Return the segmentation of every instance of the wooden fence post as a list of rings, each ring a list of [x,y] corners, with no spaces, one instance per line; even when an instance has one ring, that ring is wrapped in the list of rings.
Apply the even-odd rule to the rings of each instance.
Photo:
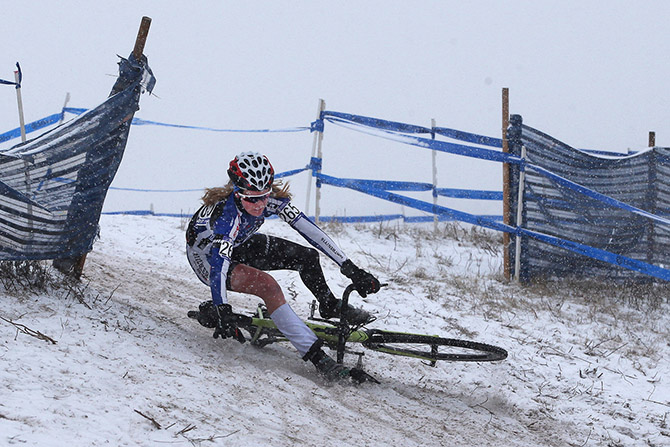
[[[82,275],[87,253],[85,253],[78,258],[60,259],[55,259],[53,262],[53,266],[58,270],[74,278],[79,279]],[[151,18],[144,16],[142,19],[138,32],[132,54],[138,62],[141,62],[144,48],[148,34],[151,22]]]
[[[509,88],[502,88],[502,153],[509,153],[509,149],[507,137],[507,129],[509,126]],[[509,190],[510,172],[509,163],[503,163],[503,223],[509,226],[511,221],[510,210],[510,194]],[[503,233],[504,267],[504,276],[506,281],[509,281],[511,277],[511,271],[509,251],[510,241],[510,236],[507,232]]]

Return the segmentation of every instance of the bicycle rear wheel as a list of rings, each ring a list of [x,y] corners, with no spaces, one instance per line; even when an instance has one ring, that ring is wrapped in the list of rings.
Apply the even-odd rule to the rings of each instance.
[[[432,362],[439,361],[483,362],[504,360],[508,354],[505,349],[483,343],[426,335],[402,333],[379,330],[369,332],[369,339],[364,342],[364,346],[372,350],[389,354],[417,358]]]

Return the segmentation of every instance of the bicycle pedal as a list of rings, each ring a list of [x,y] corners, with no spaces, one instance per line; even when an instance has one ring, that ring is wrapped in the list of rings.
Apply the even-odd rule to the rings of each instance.
[[[361,369],[357,368],[353,368],[350,372],[351,377],[356,383],[360,384],[366,382],[372,382],[377,384],[381,383],[374,377]]]

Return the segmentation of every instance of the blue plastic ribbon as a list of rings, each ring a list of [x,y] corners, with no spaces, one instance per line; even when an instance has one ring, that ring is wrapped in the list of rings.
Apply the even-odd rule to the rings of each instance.
[[[306,167],[292,170],[279,173],[275,174],[274,178],[276,179],[280,179],[282,178],[291,176],[307,170],[311,167],[307,166]]]
[[[216,132],[245,133],[269,133],[292,132],[300,132],[310,130],[310,127],[299,127],[275,129],[226,129],[196,126],[182,125],[165,123],[154,121],[146,120],[139,118],[134,118],[132,122],[133,125],[154,125],[168,127],[185,129],[202,130]]]
[[[135,117],[132,121],[132,125],[152,125],[184,129],[203,130],[207,131],[220,132],[247,133],[268,133],[291,132],[298,132],[307,131],[311,129],[310,127],[297,127],[274,129],[227,129],[198,126],[185,125],[165,123],[156,121],[142,119]],[[88,109],[76,108],[65,108],[64,111],[75,114],[80,114],[86,112]]]
[[[440,127],[433,128],[434,133],[454,139],[458,139],[459,140],[477,144],[495,147],[502,148],[502,139],[492,137],[484,136],[458,130]]]
[[[325,111],[321,113],[321,118],[331,121],[337,120],[346,121],[359,124],[370,127],[391,131],[406,133],[425,133],[429,134],[432,132],[430,128],[403,123],[385,120],[376,118],[331,111]]]
[[[310,163],[307,168],[311,169],[313,172],[317,171],[321,171],[322,167],[322,158],[312,157],[310,159]]]
[[[63,113],[58,113],[40,119],[32,122],[25,125],[25,130],[26,134],[27,134],[59,122],[63,117]],[[16,138],[21,136],[21,128],[16,128],[11,130],[0,135],[0,143]]]
[[[323,119],[319,119],[311,123],[310,128],[310,132],[318,131],[319,132],[323,132],[324,130],[324,123]]]
[[[411,198],[379,189],[372,189],[353,181],[345,179],[341,179],[323,174],[318,174],[318,178],[324,183],[336,186],[346,187],[376,197],[389,201],[434,214],[442,215],[457,220],[503,232],[514,233],[516,229],[506,224],[500,223],[486,217],[474,215],[442,206]]]
[[[435,188],[436,195],[447,197],[467,199],[488,200],[503,200],[503,193],[499,191],[472,190],[448,188]]]
[[[350,124],[356,126],[363,126],[378,129],[378,132],[373,134],[380,137],[427,149],[486,160],[515,164],[520,164],[523,162],[521,158],[515,155],[501,152],[499,151],[437,140],[404,134],[397,134],[398,130],[393,128],[393,125],[373,126],[375,122],[374,119],[363,120],[364,117],[356,117],[352,120],[348,114],[342,114],[333,112],[329,112],[325,119],[335,124],[344,125]],[[430,129],[424,128],[430,134]]]
[[[479,216],[463,212],[385,191],[366,188],[360,185],[322,174],[317,174],[322,182],[336,186],[344,186],[372,196],[413,208],[491,229],[519,235],[525,235],[585,256],[603,261],[665,280],[670,280],[670,270],[624,256],[575,242],[518,227],[516,228],[496,221],[488,216]]]
[[[22,77],[22,72],[19,63],[17,62],[16,64],[18,72],[18,78],[19,78],[18,82],[10,81],[8,81],[0,79],[0,84],[11,85],[15,85],[17,90],[21,87]]]

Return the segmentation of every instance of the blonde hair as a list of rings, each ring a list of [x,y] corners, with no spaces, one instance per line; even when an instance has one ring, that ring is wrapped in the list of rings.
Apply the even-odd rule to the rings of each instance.
[[[229,181],[225,186],[221,187],[206,188],[202,200],[205,206],[210,206],[227,199],[234,190],[233,184]],[[292,195],[290,192],[290,187],[289,183],[284,184],[282,180],[279,180],[273,183],[270,195],[271,197],[280,198],[286,198],[291,199]]]

